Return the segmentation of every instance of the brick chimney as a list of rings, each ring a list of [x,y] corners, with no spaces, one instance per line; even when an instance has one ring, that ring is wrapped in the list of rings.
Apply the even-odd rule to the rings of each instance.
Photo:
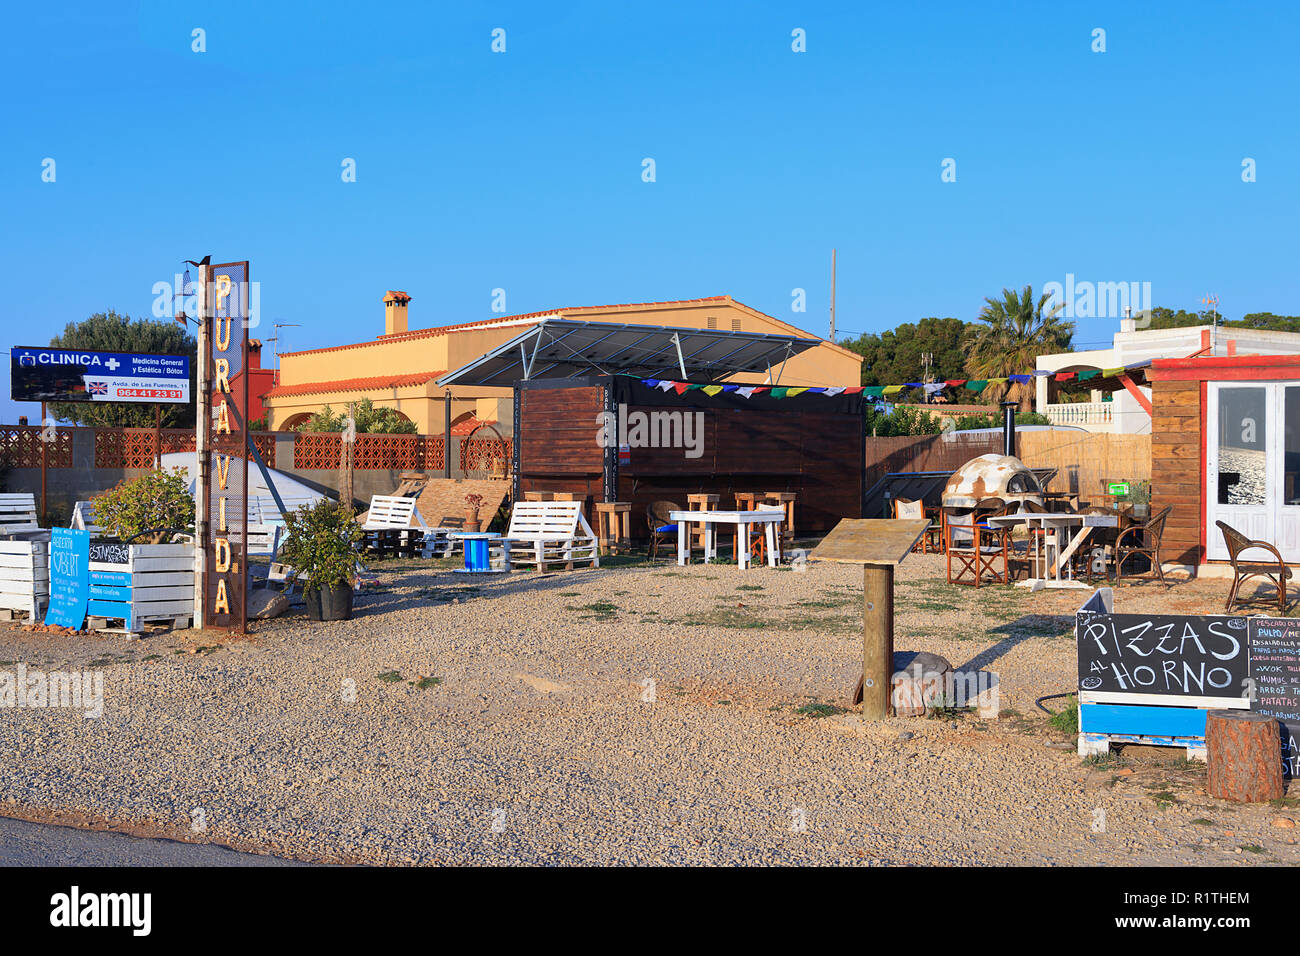
[[[390,335],[407,332],[408,328],[407,317],[407,307],[411,297],[403,291],[395,291],[389,290],[384,297],[385,311],[385,335]]]
[[[260,356],[263,345],[262,341],[257,339],[250,339],[248,345],[248,367],[251,369],[260,369]]]

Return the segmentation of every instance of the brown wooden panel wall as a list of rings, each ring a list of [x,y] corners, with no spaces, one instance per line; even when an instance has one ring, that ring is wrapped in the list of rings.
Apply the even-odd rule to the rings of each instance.
[[[645,508],[653,499],[675,500],[685,506],[687,493],[719,493],[722,508],[733,509],[735,491],[787,491],[796,493],[796,532],[826,532],[843,517],[860,517],[862,493],[862,419],[860,415],[836,414],[802,409],[789,412],[757,409],[631,406],[628,412],[703,412],[703,445],[700,457],[686,458],[685,448],[631,448],[631,463],[619,466],[618,500],[633,502],[632,533],[636,538],[646,535]],[[520,389],[520,491],[570,492],[585,496],[589,521],[593,502],[603,500],[604,452],[596,443],[596,417],[603,407],[603,387]]]
[[[1196,565],[1201,562],[1201,512],[1203,492],[1201,450],[1201,383],[1194,381],[1153,381],[1152,386],[1152,433],[1151,458],[1152,510],[1172,506],[1162,542],[1162,561]]]

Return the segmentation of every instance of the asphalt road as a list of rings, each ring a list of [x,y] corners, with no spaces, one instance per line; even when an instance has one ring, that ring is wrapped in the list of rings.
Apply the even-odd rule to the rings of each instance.
[[[310,865],[276,857],[243,853],[210,844],[193,844],[161,839],[150,839],[115,833],[35,823],[0,817],[0,867],[49,866],[295,866]]]

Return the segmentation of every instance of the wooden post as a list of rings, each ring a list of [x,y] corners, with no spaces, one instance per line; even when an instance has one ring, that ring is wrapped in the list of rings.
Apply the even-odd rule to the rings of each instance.
[[[890,715],[890,702],[889,697],[893,655],[893,605],[894,571],[893,565],[864,564],[863,661],[863,681],[862,718],[870,720],[884,719]]]
[[[154,440],[155,460],[155,469],[161,469],[161,438],[160,434],[161,426],[161,406],[155,402],[155,436]]]
[[[41,523],[48,525],[47,514],[47,454],[48,442],[47,438],[46,403],[41,402],[41,429],[40,434],[41,446]]]
[[[1207,794],[1216,798],[1240,802],[1261,802],[1283,797],[1280,732],[1277,720],[1267,715],[1239,710],[1212,710],[1207,713],[1206,742],[1208,766]]]

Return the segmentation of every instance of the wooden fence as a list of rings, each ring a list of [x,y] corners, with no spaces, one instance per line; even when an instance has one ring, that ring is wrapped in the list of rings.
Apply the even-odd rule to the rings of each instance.
[[[1076,492],[1086,497],[1102,494],[1105,482],[1151,480],[1151,435],[1043,431],[1019,433],[1018,438],[1019,457],[1029,466],[1036,468],[1057,468],[1057,474],[1048,486],[1050,490]]]
[[[1101,494],[1105,482],[1147,480],[1151,477],[1151,435],[1131,435],[1069,431],[1022,431],[1017,434],[1017,455],[1031,468],[1054,468],[1058,472],[1049,485],[1049,490],[1078,492],[1085,496]],[[1003,438],[1000,432],[974,435],[939,435],[866,438],[865,487],[869,488],[885,474],[901,472],[954,471],[969,460],[983,454],[1002,454]]]

